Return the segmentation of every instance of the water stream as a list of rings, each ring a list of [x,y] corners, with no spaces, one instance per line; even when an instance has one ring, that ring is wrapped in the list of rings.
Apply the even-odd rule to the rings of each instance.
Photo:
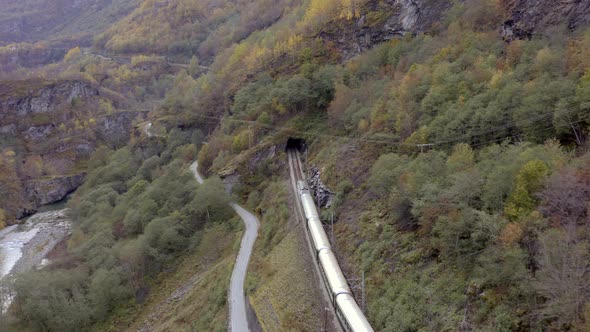
[[[55,203],[42,206],[36,213],[23,219],[23,223],[18,225],[12,225],[0,230],[0,281],[13,270],[14,266],[23,255],[23,246],[33,239],[41,229],[45,229],[52,226],[44,222],[44,213],[51,211],[56,211],[64,209],[71,195],[71,193],[63,199]]]

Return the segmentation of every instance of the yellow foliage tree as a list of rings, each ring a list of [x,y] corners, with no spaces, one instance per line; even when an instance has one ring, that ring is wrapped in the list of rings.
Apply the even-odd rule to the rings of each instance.
[[[547,165],[542,160],[532,160],[524,165],[520,170],[517,176],[515,188],[510,195],[505,209],[505,213],[510,219],[515,220],[527,216],[535,207],[538,201],[533,194],[541,188],[546,177],[549,175],[550,171]]]
[[[12,218],[14,217],[20,203],[18,198],[22,189],[20,180],[16,171],[16,155],[13,149],[7,148],[0,153],[0,205],[4,211],[5,218]]]
[[[6,218],[5,213],[3,209],[0,209],[0,229],[2,229],[6,227]]]
[[[64,57],[64,61],[67,62],[77,59],[81,54],[81,51],[79,46],[75,46],[77,47],[72,48],[68,51]]]
[[[232,145],[232,149],[234,153],[238,153],[244,150],[248,149],[252,139],[252,131],[248,130],[244,130],[234,137]]]
[[[314,28],[335,18],[350,20],[360,17],[360,10],[365,1],[366,0],[312,0],[305,14],[303,21],[306,27]]]
[[[474,165],[475,160],[475,156],[473,150],[468,144],[460,143],[454,146],[453,153],[449,157],[447,161],[447,165],[452,172],[462,171]]]
[[[519,242],[523,235],[523,229],[522,225],[515,223],[508,223],[503,229],[500,236],[500,242],[507,246],[513,246]]]

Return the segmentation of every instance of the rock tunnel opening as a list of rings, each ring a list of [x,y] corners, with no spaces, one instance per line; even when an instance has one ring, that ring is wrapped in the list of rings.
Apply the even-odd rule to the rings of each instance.
[[[300,138],[295,138],[291,137],[287,139],[287,143],[285,148],[287,151],[293,149],[295,149],[300,152],[303,152],[308,149],[304,139]]]

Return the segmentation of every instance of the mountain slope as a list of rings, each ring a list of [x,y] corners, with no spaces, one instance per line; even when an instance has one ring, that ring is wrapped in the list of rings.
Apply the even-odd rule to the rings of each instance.
[[[306,150],[307,173],[320,200],[322,220],[334,220],[335,252],[361,304],[360,275],[365,275],[367,317],[377,330],[587,331],[590,296],[587,288],[590,236],[588,225],[588,155],[590,76],[590,33],[586,24],[589,13],[583,2],[469,0],[464,2],[387,0],[381,1],[319,0],[270,2],[266,1],[146,1],[96,39],[96,48],[119,56],[83,54],[74,48],[63,63],[38,70],[38,77],[56,74],[62,68],[130,99],[127,108],[147,110],[157,136],[140,138],[115,151],[99,149],[91,160],[94,170],[71,203],[76,228],[69,242],[66,258],[20,285],[15,315],[24,325],[61,327],[63,323],[32,304],[53,288],[51,303],[76,303],[67,307],[82,326],[109,325],[112,331],[136,317],[150,317],[141,303],[148,296],[150,311],[156,300],[149,295],[149,286],[166,283],[183,256],[200,245],[201,236],[217,224],[222,231],[213,233],[228,243],[235,234],[234,224],[225,218],[227,199],[218,180],[206,192],[192,187],[182,170],[198,151],[198,163],[206,173],[222,175],[233,196],[260,215],[261,233],[246,286],[262,327],[307,330],[321,325],[322,302],[314,295],[318,285],[305,273],[308,262],[299,254],[303,240],[290,220],[289,196],[284,183],[285,156],[281,151],[289,138],[298,138]],[[227,268],[207,274],[219,282],[205,295],[211,326],[200,317],[195,328],[222,329],[225,307],[222,281]],[[178,319],[171,312],[161,326],[190,327],[192,309],[178,308]],[[297,306],[287,302],[281,290],[287,282],[297,282]],[[71,276],[72,284],[57,283],[63,275]],[[189,65],[169,65],[168,56]],[[103,289],[124,289],[117,297]],[[156,299],[168,299],[165,289]]]
[[[85,0],[81,1],[65,0],[52,1],[42,0],[27,1],[7,0],[0,0],[0,45],[24,41],[29,42],[48,41],[57,45],[61,44],[73,46],[78,45],[89,45],[92,41],[93,36],[129,13],[137,4],[137,0]]]

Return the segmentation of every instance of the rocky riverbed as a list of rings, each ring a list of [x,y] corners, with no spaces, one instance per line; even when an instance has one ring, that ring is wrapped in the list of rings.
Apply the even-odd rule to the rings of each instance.
[[[43,260],[51,250],[71,232],[71,223],[67,215],[68,209],[51,211],[38,213],[30,217],[24,224],[10,226],[0,231],[0,280],[12,275],[30,270],[40,265]]]

